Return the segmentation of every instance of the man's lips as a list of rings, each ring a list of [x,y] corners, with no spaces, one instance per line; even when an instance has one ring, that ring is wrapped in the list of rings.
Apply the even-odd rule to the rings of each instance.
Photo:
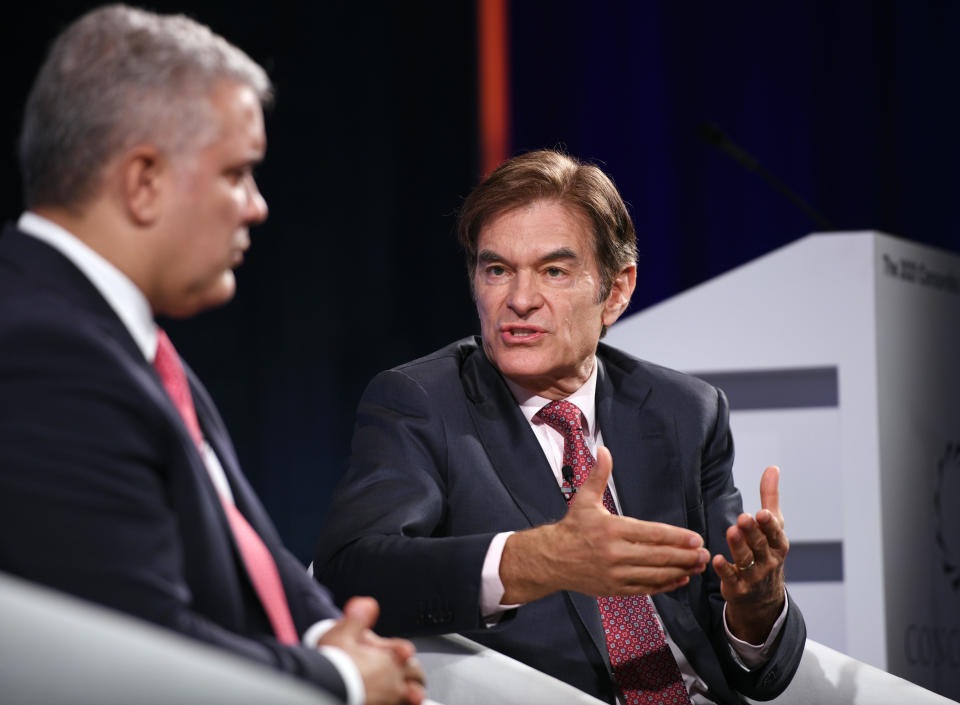
[[[505,324],[500,326],[501,339],[506,343],[515,344],[531,343],[543,338],[546,334],[546,330],[538,326],[533,325],[515,324]]]
[[[243,262],[244,254],[250,247],[250,238],[244,233],[242,237],[239,237],[237,242],[234,245],[231,255],[231,263],[233,267],[239,266]]]

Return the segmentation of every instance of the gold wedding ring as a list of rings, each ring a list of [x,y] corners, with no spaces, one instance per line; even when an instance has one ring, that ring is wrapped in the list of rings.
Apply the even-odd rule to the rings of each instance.
[[[751,557],[751,560],[745,565],[734,564],[738,572],[747,572],[751,570],[755,567],[756,563],[755,559]]]

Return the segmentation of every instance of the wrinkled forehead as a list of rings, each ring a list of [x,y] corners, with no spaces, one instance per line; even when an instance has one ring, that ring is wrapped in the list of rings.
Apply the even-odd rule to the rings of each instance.
[[[552,252],[565,257],[574,256],[589,265],[596,265],[595,240],[591,221],[580,209],[556,199],[540,199],[504,209],[490,216],[479,229],[476,245],[478,262],[489,260],[492,255],[528,260],[549,257]]]

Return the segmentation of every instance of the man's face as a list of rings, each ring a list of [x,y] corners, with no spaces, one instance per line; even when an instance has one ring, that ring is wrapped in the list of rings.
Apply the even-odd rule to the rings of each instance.
[[[171,157],[167,177],[170,186],[160,230],[161,241],[154,271],[156,288],[151,301],[156,312],[174,316],[187,316],[231,300],[236,288],[233,268],[239,266],[250,243],[248,227],[265,221],[267,206],[254,181],[253,169],[264,157],[266,146],[263,116],[259,100],[251,88],[236,83],[222,82],[211,96],[212,138],[203,146]]]
[[[580,387],[592,373],[595,352],[603,326],[613,323],[628,303],[633,287],[635,267],[628,267],[617,278],[608,298],[598,303],[600,280],[590,225],[583,215],[554,201],[539,201],[497,215],[480,230],[477,246],[478,260],[474,282],[484,350],[491,361],[504,376],[531,392],[552,399],[564,398]]]

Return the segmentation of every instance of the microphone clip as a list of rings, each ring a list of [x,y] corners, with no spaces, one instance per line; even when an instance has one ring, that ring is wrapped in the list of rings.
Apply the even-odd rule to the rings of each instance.
[[[561,473],[563,477],[563,482],[561,487],[561,491],[566,502],[569,503],[576,493],[578,488],[573,485],[574,481],[574,473],[571,466],[564,464],[561,469]]]

